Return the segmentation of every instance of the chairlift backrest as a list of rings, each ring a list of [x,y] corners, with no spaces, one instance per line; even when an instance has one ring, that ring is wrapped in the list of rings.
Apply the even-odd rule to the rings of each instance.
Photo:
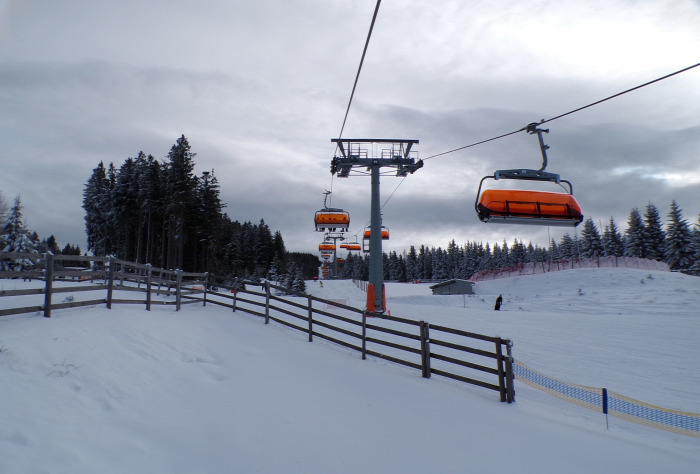
[[[324,242],[319,245],[319,251],[331,251],[336,250],[336,246],[332,243],[328,242]]]
[[[381,227],[381,236],[383,240],[388,240],[390,236],[388,227],[382,226]],[[363,237],[365,240],[370,239],[371,234],[371,230],[369,227],[364,230]]]
[[[323,232],[327,230],[334,232],[338,230],[348,230],[350,221],[349,213],[340,209],[334,209],[328,208],[320,210],[315,213],[315,223],[316,231]]]

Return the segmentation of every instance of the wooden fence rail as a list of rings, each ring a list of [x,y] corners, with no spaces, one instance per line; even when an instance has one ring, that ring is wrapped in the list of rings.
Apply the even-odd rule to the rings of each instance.
[[[8,278],[43,281],[43,288],[11,290],[0,290],[0,297],[21,296],[44,294],[44,305],[37,305],[0,309],[0,316],[39,312],[50,318],[53,310],[103,304],[110,308],[115,304],[144,304],[149,311],[152,304],[173,305],[179,310],[181,305],[203,301],[206,305],[207,274],[153,268],[147,264],[138,264],[109,257],[101,257],[43,254],[25,254],[0,252],[0,269],[9,266],[7,261],[30,260],[33,265],[9,271],[0,271],[0,278]],[[57,302],[53,301],[55,294],[87,292],[92,296],[99,291],[98,298],[74,300],[72,296],[67,301]],[[152,300],[153,293],[166,296],[175,295],[175,301]],[[136,295],[132,298],[115,298],[115,291]],[[81,268],[65,266],[66,261],[72,265],[78,263],[87,265]],[[70,286],[55,286],[56,281]]]
[[[375,313],[371,313],[330,300],[321,299],[310,295],[292,294],[286,288],[265,282],[235,281],[227,285],[223,280],[213,277],[217,289],[209,292],[209,302],[218,305],[264,318],[266,325],[271,320],[279,324],[307,334],[310,342],[317,337],[359,352],[364,360],[368,355],[422,371],[422,376],[428,378],[437,375],[500,392],[501,401],[511,403],[515,396],[514,387],[512,345],[510,340],[482,335],[418,321]],[[332,312],[319,308],[315,303],[334,308]],[[259,287],[260,291],[249,289]]]
[[[44,311],[44,317],[51,317],[52,310],[104,304],[109,308],[114,304],[143,304],[149,311],[153,304],[174,305],[178,311],[184,303],[209,303],[263,318],[266,325],[271,321],[307,334],[310,343],[316,337],[359,352],[363,360],[371,356],[421,371],[421,375],[426,378],[437,375],[499,392],[501,401],[511,403],[515,399],[511,341],[399,317],[367,312],[341,303],[303,294],[289,294],[289,289],[266,282],[255,282],[211,276],[205,273],[191,273],[178,270],[167,270],[108,257],[69,256],[46,254],[31,254],[32,268],[0,273],[0,278],[19,278],[44,280],[44,287],[35,289],[0,290],[0,297],[44,295],[44,304],[13,308],[0,309],[0,316]],[[53,295],[74,292],[104,293],[105,297],[75,301],[71,298],[62,302],[53,302]],[[17,254],[0,252],[0,269],[3,260],[18,259]],[[139,295],[132,298],[115,298],[115,291]],[[154,295],[175,296],[175,301],[152,299]],[[86,264],[85,268],[65,267],[63,262]],[[54,286],[54,282],[67,283],[71,286]]]

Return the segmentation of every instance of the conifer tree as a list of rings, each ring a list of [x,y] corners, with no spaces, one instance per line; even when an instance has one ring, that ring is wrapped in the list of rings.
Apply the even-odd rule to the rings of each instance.
[[[524,263],[527,259],[527,252],[525,247],[523,243],[516,238],[513,244],[510,249],[509,262],[510,265],[518,265]]]
[[[672,270],[688,270],[694,263],[693,258],[695,251],[692,236],[687,221],[683,218],[681,210],[674,199],[671,205],[670,211],[668,215],[669,220],[666,233],[665,260],[669,265]]]
[[[694,226],[692,233],[694,247],[694,251],[693,258],[694,262],[688,270],[688,273],[693,275],[700,276],[700,216],[699,214],[697,223]]]
[[[583,229],[581,235],[581,256],[585,258],[593,258],[602,256],[604,252],[602,241],[598,230],[592,218],[588,217],[584,222]]]
[[[294,291],[295,287],[298,286],[297,282],[300,271],[297,264],[293,262],[288,265],[286,276],[285,274],[283,277],[284,281],[283,286],[290,292]],[[302,280],[303,283],[303,277]]]
[[[576,243],[572,237],[567,233],[562,236],[558,249],[560,255],[564,259],[573,259],[577,257],[578,253],[576,247]]]
[[[461,251],[453,238],[448,244],[446,252],[445,260],[445,264],[446,278],[451,278],[455,277],[459,269],[461,257]]]
[[[499,257],[497,260],[499,267],[505,267],[509,266],[513,264],[510,259],[510,250],[508,245],[506,241],[504,240],[500,249]],[[495,257],[495,251],[494,254]]]
[[[55,255],[60,254],[60,248],[57,243],[56,239],[54,235],[50,235],[46,240],[46,251],[50,252]]]
[[[30,253],[38,253],[37,246],[38,242],[32,237],[33,233],[26,228],[24,221],[20,195],[16,195],[14,203],[9,212],[5,223],[2,229],[2,240],[4,243],[3,252]],[[9,260],[5,264],[10,271],[20,271],[33,265],[32,260],[24,257]]]
[[[137,239],[137,263],[151,263],[163,267],[162,254],[159,247],[162,243],[162,234],[164,219],[164,212],[163,205],[165,190],[162,165],[151,155],[146,156],[144,152],[139,152],[136,162],[138,181],[138,222],[137,226],[138,232]]]
[[[266,278],[271,282],[278,284],[280,280],[280,276],[278,267],[277,266],[276,262],[273,262],[268,271]]]
[[[644,247],[646,251],[646,258],[660,261],[664,260],[665,248],[665,234],[660,216],[657,208],[652,203],[648,203],[644,217],[644,230],[643,237]]]
[[[194,228],[192,225],[198,209],[196,192],[197,186],[197,179],[193,172],[195,153],[191,152],[191,147],[186,137],[182,135],[171,148],[168,154],[167,179],[166,210],[168,217],[168,232],[167,237],[168,247],[166,260],[168,268],[185,268],[185,245],[193,239]]]
[[[555,261],[561,260],[562,256],[559,247],[554,239],[551,239],[549,248],[548,252],[550,260]]]
[[[432,268],[432,258],[429,250],[425,245],[421,245],[418,255],[418,259],[420,270],[420,279],[431,279],[433,275]]]
[[[533,262],[546,261],[543,257],[543,251],[537,246],[533,246],[531,241],[526,248],[526,253],[525,262]]]
[[[470,278],[477,270],[478,250],[476,243],[472,242],[468,242],[465,246],[462,253],[462,257],[459,270],[457,275],[455,275],[457,278],[466,279]]]
[[[303,276],[301,270],[296,270],[295,277],[293,281],[291,289],[298,294],[305,294],[307,289],[306,283]]]
[[[112,190],[112,197],[115,226],[116,255],[128,261],[136,261],[136,254],[139,206],[138,202],[138,181],[136,163],[132,158],[127,158],[121,166],[116,176],[115,184]]]
[[[490,244],[487,242],[481,249],[478,262],[478,271],[491,269],[494,268],[493,257],[492,252],[490,248]]]
[[[646,258],[647,254],[645,243],[645,226],[638,208],[633,208],[628,219],[628,226],[625,232],[624,247],[624,255],[630,257]]]
[[[216,250],[222,233],[222,211],[224,206],[219,197],[219,187],[218,182],[213,170],[209,172],[203,172],[198,182],[198,204],[199,208],[195,222],[196,230],[195,250],[199,258],[195,260],[195,271],[213,272],[216,267]],[[268,268],[268,264],[264,269]]]
[[[270,229],[265,222],[264,219],[261,219],[254,238],[255,266],[262,270],[267,269],[275,257],[273,236]]]
[[[111,194],[113,186],[104,165],[101,161],[93,171],[85,186],[83,193],[83,208],[85,212],[85,224],[87,239],[87,248],[96,255],[103,256],[110,254],[113,250],[112,242],[114,237],[112,199]],[[110,170],[114,167],[110,163]]]
[[[622,235],[617,226],[612,216],[609,222],[606,226],[602,237],[602,241],[605,255],[618,257],[624,255],[624,241]]]
[[[406,259],[406,274],[408,281],[414,281],[420,279],[418,264],[418,258],[415,246],[411,245],[408,253]]]
[[[276,231],[273,237],[273,247],[274,255],[273,262],[277,262],[278,268],[284,268],[287,253],[285,245],[284,240],[280,231]]]
[[[436,248],[431,248],[433,278],[437,280],[445,280],[448,276],[447,263],[447,258],[446,254],[441,247]]]
[[[9,207],[2,193],[2,191],[0,191],[0,224],[4,225],[4,223],[7,218],[8,213],[9,211]],[[0,248],[1,246],[1,241],[0,243]]]

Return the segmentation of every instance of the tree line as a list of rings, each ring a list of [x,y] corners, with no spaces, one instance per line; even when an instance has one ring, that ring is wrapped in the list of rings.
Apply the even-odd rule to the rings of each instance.
[[[55,254],[74,255],[81,255],[81,247],[67,244],[61,249],[53,235],[45,239],[41,239],[37,232],[31,230],[26,226],[20,194],[16,196],[12,206],[8,206],[0,192],[0,222],[2,226],[0,230],[0,251],[27,254],[36,254],[50,252]],[[6,259],[0,260],[0,271],[19,271],[34,266],[34,261],[30,258],[20,258],[16,259]],[[64,261],[64,265],[69,266],[74,262]]]
[[[674,200],[669,209],[665,229],[657,207],[649,202],[643,214],[638,208],[631,209],[626,230],[622,233],[612,216],[601,232],[591,217],[584,221],[580,235],[576,232],[573,236],[567,233],[557,243],[553,238],[548,249],[516,240],[510,246],[505,242],[491,246],[487,243],[471,242],[459,246],[453,239],[446,248],[422,245],[417,249],[413,246],[401,255],[393,251],[383,255],[385,279],[400,281],[460,279],[469,279],[475,272],[513,266],[528,262],[540,262],[611,256],[628,256],[663,261],[672,269],[700,277],[700,216],[692,229]],[[369,256],[360,254],[349,254],[339,272],[339,277],[367,280],[369,275]]]
[[[183,134],[171,148],[163,162],[141,152],[134,158],[128,157],[119,168],[101,163],[93,170],[84,188],[83,199],[88,250],[98,256],[113,255],[121,259],[165,268],[251,279],[266,278],[280,282],[297,291],[304,285],[297,282],[317,276],[320,263],[315,254],[287,252],[280,232],[272,232],[262,218],[258,224],[231,220],[223,210],[218,182],[213,170],[194,175],[195,157],[187,140]],[[691,228],[675,200],[670,207],[665,228],[656,205],[649,203],[642,213],[638,207],[631,210],[625,231],[621,232],[612,217],[600,232],[592,218],[584,220],[580,234],[565,234],[558,242],[551,240],[548,249],[516,240],[511,245],[468,242],[460,246],[453,240],[445,247],[411,246],[408,252],[383,254],[385,279],[403,281],[435,279],[466,278],[479,271],[506,267],[522,263],[603,256],[628,256],[666,261],[671,269],[700,276],[700,220]],[[0,193],[0,250],[8,252],[81,255],[80,247],[68,244],[61,250],[53,236],[42,240],[24,224],[20,195],[11,207],[6,206]],[[368,256],[351,254],[339,272],[339,277],[367,279],[369,271]],[[30,265],[32,261],[0,262],[4,270]]]
[[[182,135],[171,148],[165,160],[159,161],[152,156],[141,152],[134,158],[128,157],[118,169],[112,163],[106,168],[101,161],[92,173],[84,187],[83,202],[88,249],[96,255],[113,255],[118,258],[139,263],[149,263],[157,267],[195,272],[208,272],[219,276],[255,279],[266,277],[273,266],[276,272],[289,273],[302,280],[316,275],[320,262],[314,254],[287,252],[282,235],[279,231],[273,233],[262,218],[258,224],[233,220],[224,212],[225,205],[220,198],[220,188],[213,170],[194,175],[195,156],[186,137]]]

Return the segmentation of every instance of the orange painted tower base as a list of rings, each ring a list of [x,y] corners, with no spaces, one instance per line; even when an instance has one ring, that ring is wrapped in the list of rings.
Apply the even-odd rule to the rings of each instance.
[[[382,308],[378,311],[375,304],[376,298],[376,294],[375,289],[373,284],[369,283],[367,290],[367,299],[366,310],[369,312],[384,312],[386,309],[386,299],[385,288],[383,284],[381,290],[382,294]]]

